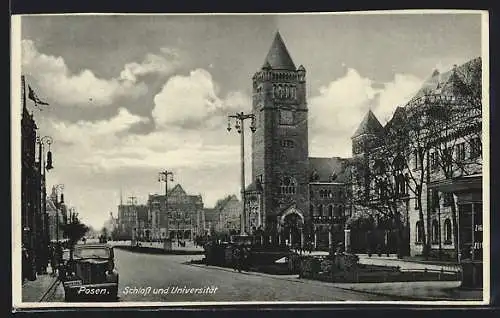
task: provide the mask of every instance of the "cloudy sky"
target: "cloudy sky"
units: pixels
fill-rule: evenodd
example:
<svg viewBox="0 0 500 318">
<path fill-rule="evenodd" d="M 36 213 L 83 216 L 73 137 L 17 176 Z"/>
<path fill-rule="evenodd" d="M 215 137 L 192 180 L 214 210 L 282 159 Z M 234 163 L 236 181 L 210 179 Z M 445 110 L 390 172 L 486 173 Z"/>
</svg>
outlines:
<svg viewBox="0 0 500 318">
<path fill-rule="evenodd" d="M 206 207 L 212 207 L 216 200 L 228 194 L 239 192 L 239 135 L 226 132 L 227 115 L 235 111 L 250 111 L 251 77 L 262 65 L 276 31 L 280 32 L 296 65 L 302 64 L 307 69 L 310 142 L 310 156 L 350 156 L 350 137 L 370 107 L 383 124 L 396 107 L 408 100 L 435 68 L 442 71 L 481 55 L 481 17 L 477 14 L 344 15 L 152 16 L 30 16 L 22 17 L 21 50 L 22 72 L 39 97 L 51 104 L 40 112 L 30 103 L 41 134 L 53 136 L 54 169 L 47 175 L 48 185 L 63 183 L 67 203 L 76 208 L 85 222 L 99 229 L 111 211 L 116 215 L 121 189 L 124 197 L 135 196 L 144 203 L 149 193 L 163 193 L 165 185 L 158 182 L 158 172 L 163 169 L 173 170 L 177 182 L 189 193 L 202 194 Z M 250 132 L 247 132 L 247 158 L 250 158 Z"/>
</svg>

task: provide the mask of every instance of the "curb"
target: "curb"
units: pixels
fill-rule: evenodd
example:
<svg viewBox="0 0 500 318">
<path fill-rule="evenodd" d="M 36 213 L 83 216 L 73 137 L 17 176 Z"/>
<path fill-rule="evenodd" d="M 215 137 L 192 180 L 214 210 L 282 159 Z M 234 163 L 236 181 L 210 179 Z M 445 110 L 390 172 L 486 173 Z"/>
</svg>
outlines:
<svg viewBox="0 0 500 318">
<path fill-rule="evenodd" d="M 204 255 L 205 251 L 200 251 L 180 250 L 174 250 L 168 251 L 166 250 L 149 247 L 142 247 L 118 246 L 114 246 L 114 248 L 115 248 L 132 252 L 149 254 L 164 255 Z"/>
<path fill-rule="evenodd" d="M 338 286 L 333 283 L 324 282 L 299 278 L 291 279 L 287 277 L 279 277 L 279 275 L 273 275 L 257 272 L 253 272 L 243 271 L 239 274 L 245 274 L 254 276 L 258 276 L 301 283 L 312 282 L 319 282 L 325 284 L 332 284 L 331 287 L 332 287 L 348 291 L 372 295 L 386 297 L 393 297 L 397 300 L 416 301 L 480 301 L 483 299 L 461 299 L 441 297 L 432 297 L 426 296 L 418 297 L 414 296 L 394 295 L 394 294 L 362 290 L 349 288 Z M 229 272 L 236 272 L 228 268 L 210 265 L 194 264 L 188 263 L 184 263 L 187 265 L 203 268 L 210 268 L 224 271 Z"/>
<path fill-rule="evenodd" d="M 60 281 L 58 281 L 60 280 L 56 277 L 55 276 L 53 281 L 41 297 L 38 301 L 39 302 L 45 301 L 44 300 L 52 289 L 54 289 L 54 285 L 57 289 L 57 287 Z"/>
</svg>

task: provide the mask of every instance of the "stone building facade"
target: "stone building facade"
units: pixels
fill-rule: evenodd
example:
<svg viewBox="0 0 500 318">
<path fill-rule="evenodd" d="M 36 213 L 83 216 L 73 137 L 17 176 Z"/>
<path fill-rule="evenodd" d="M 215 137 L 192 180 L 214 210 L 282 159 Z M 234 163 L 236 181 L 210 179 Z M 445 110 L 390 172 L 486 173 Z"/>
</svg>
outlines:
<svg viewBox="0 0 500 318">
<path fill-rule="evenodd" d="M 218 221 L 215 229 L 217 233 L 222 234 L 239 234 L 241 227 L 241 219 L 242 204 L 240 200 L 234 195 L 230 195 L 217 201 L 214 207 L 214 211 L 218 217 Z"/>
<path fill-rule="evenodd" d="M 410 190 L 416 186 L 410 182 L 409 177 L 418 178 L 418 170 L 409 167 L 415 164 L 412 153 L 402 152 L 400 161 L 405 165 L 393 166 L 395 174 L 389 175 L 375 164 L 377 156 L 384 154 L 383 147 L 387 142 L 387 132 L 395 130 L 398 124 L 412 114 L 411 109 L 432 109 L 437 105 L 451 104 L 458 113 L 467 114 L 460 107 L 471 103 L 472 98 L 481 101 L 481 97 L 471 97 L 469 88 L 480 85 L 481 76 L 475 76 L 482 66 L 479 58 L 443 74 L 435 71 L 414 98 L 406 105 L 396 108 L 392 119 L 383 127 L 371 110 L 365 116 L 352 137 L 352 158 L 310 158 L 308 152 L 308 111 L 306 97 L 306 69 L 302 66 L 296 67 L 279 33 L 277 33 L 262 67 L 253 75 L 253 113 L 256 118 L 256 130 L 252 137 L 252 183 L 247 187 L 245 197 L 246 229 L 247 233 L 265 233 L 265 241 L 274 244 L 304 244 L 307 240 L 319 248 L 330 247 L 338 242 L 352 239 L 353 234 L 343 229 L 353 225 L 359 216 L 367 216 L 379 231 L 371 239 L 363 233 L 357 233 L 355 241 L 367 243 L 377 242 L 387 247 L 394 246 L 394 241 L 406 242 L 408 253 L 414 255 L 422 253 L 419 230 L 429 231 L 432 249 L 446 252 L 455 249 L 453 235 L 457 222 L 450 218 L 450 199 L 439 193 L 435 194 L 426 185 L 443 178 L 434 166 L 437 156 L 431 148 L 422 154 L 422 158 L 430 170 L 421 188 L 423 195 L 417 200 Z M 472 129 L 458 129 L 445 138 L 441 136 L 434 141 L 435 145 L 447 145 L 453 149 L 453 158 L 459 158 L 459 163 L 453 165 L 454 169 L 446 178 L 481 174 L 481 130 L 481 116 L 474 118 L 480 123 Z M 388 195 L 380 189 L 383 183 L 391 184 L 394 199 L 390 204 L 396 212 L 397 217 L 391 218 L 377 210 L 382 199 Z M 361 161 L 367 168 L 362 171 L 356 167 Z M 420 201 L 421 210 L 414 201 Z M 414 130 L 407 135 L 416 135 Z M 363 224 L 367 229 L 372 225 Z"/>
<path fill-rule="evenodd" d="M 335 217 L 335 222 L 342 222 L 346 207 L 342 202 L 345 198 L 342 181 L 330 178 L 335 174 L 342 175 L 344 167 L 340 158 L 309 158 L 308 145 L 308 111 L 306 97 L 306 70 L 302 65 L 296 67 L 290 56 L 281 36 L 278 31 L 261 68 L 253 77 L 253 112 L 256 117 L 256 130 L 252 137 L 252 182 L 246 190 L 245 214 L 247 212 L 247 232 L 263 231 L 270 244 L 303 245 L 307 237 L 318 245 L 328 245 L 333 243 L 331 232 L 334 225 L 334 216 L 340 213 L 343 217 Z M 322 214 L 317 214 L 319 207 Z"/>
<path fill-rule="evenodd" d="M 453 194 L 441 192 L 428 185 L 445 180 L 477 175 L 482 178 L 482 149 L 481 83 L 481 59 L 477 58 L 442 74 L 435 71 L 413 98 L 406 105 L 397 108 L 392 118 L 384 127 L 370 110 L 352 138 L 353 158 L 359 162 L 364 161 L 368 170 L 364 173 L 355 173 L 356 177 L 353 182 L 355 201 L 362 204 L 355 206 L 354 213 L 371 214 L 380 217 L 375 210 L 381 206 L 380 201 L 390 199 L 399 212 L 404 227 L 406 243 L 411 255 L 419 255 L 424 253 L 424 248 L 428 247 L 429 253 L 457 260 L 459 228 L 459 221 L 457 201 Z M 388 150 L 388 147 L 393 147 L 398 142 L 401 151 Z M 403 123 L 409 127 L 397 127 Z M 396 136 L 398 141 L 388 140 Z M 448 115 L 450 119 L 439 119 Z M 387 184 L 382 189 L 381 182 Z"/>
<path fill-rule="evenodd" d="M 149 232 L 152 239 L 163 239 L 167 238 L 174 239 L 185 239 L 192 240 L 197 235 L 203 235 L 205 232 L 205 222 L 203 202 L 201 195 L 190 195 L 185 192 L 181 185 L 177 184 L 173 189 L 169 190 L 167 194 L 168 199 L 165 203 L 165 195 L 151 194 L 148 199 L 147 205 L 148 209 L 148 217 L 150 224 Z"/>
</svg>

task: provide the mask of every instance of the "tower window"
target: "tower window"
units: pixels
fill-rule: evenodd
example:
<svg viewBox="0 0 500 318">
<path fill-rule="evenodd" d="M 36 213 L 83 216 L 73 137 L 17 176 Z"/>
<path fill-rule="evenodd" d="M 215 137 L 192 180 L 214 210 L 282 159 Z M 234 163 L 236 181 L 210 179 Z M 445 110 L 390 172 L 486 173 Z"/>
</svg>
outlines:
<svg viewBox="0 0 500 318">
<path fill-rule="evenodd" d="M 285 139 L 286 140 L 282 140 L 281 145 L 284 148 L 294 148 L 294 144 L 293 140 Z"/>
<path fill-rule="evenodd" d="M 279 121 L 281 125 L 293 125 L 294 121 L 294 113 L 291 111 L 287 110 L 284 110 L 280 111 L 280 119 Z"/>
<path fill-rule="evenodd" d="M 283 194 L 288 195 L 297 193 L 296 192 L 296 188 L 297 184 L 295 179 L 291 177 L 287 176 L 283 178 L 282 177 L 280 184 L 280 193 Z"/>
</svg>

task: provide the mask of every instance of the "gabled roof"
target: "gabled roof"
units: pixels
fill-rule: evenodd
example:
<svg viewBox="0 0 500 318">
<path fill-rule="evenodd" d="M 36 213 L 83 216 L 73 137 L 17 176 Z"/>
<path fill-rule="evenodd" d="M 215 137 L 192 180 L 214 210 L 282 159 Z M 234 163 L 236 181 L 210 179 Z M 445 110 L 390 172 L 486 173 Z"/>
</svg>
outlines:
<svg viewBox="0 0 500 318">
<path fill-rule="evenodd" d="M 346 182 L 346 163 L 347 163 L 346 159 L 341 158 L 337 157 L 327 158 L 321 158 L 309 157 L 309 174 L 311 182 L 340 182 L 338 183 Z"/>
<path fill-rule="evenodd" d="M 176 184 L 173 189 L 167 192 L 169 196 L 172 195 L 186 195 L 186 193 L 180 184 Z"/>
<path fill-rule="evenodd" d="M 234 201 L 239 202 L 238 197 L 237 199 L 236 195 L 232 194 L 232 195 L 227 196 L 224 198 L 217 201 L 215 205 L 214 209 L 218 210 L 222 210 L 229 202 Z"/>
<path fill-rule="evenodd" d="M 261 185 L 258 185 L 255 181 L 253 182 L 247 186 L 245 191 L 248 192 L 255 192 L 255 191 L 259 192 L 263 190 Z"/>
<path fill-rule="evenodd" d="M 279 32 L 276 32 L 276 34 L 269 51 L 267 55 L 264 63 L 263 68 L 270 66 L 272 69 L 287 70 L 296 70 L 295 64 L 293 62 L 287 49 Z"/>
<path fill-rule="evenodd" d="M 391 128 L 395 127 L 396 130 L 399 124 L 404 124 L 404 119 L 406 115 L 405 108 L 402 106 L 398 106 L 394 112 L 393 116 L 392 117 L 387 123 L 384 128 L 386 132 L 390 130 Z"/>
<path fill-rule="evenodd" d="M 479 57 L 467 62 L 459 66 L 455 66 L 450 70 L 444 73 L 439 73 L 436 69 L 432 74 L 422 85 L 420 89 L 414 97 L 420 97 L 429 94 L 437 94 L 451 96 L 465 95 L 470 93 L 469 91 L 471 87 L 477 87 L 481 80 L 481 58 Z"/>
<path fill-rule="evenodd" d="M 366 134 L 373 134 L 377 135 L 383 133 L 383 127 L 371 110 L 369 110 L 367 114 L 365 116 L 355 132 L 352 137 L 353 138 Z"/>
</svg>

